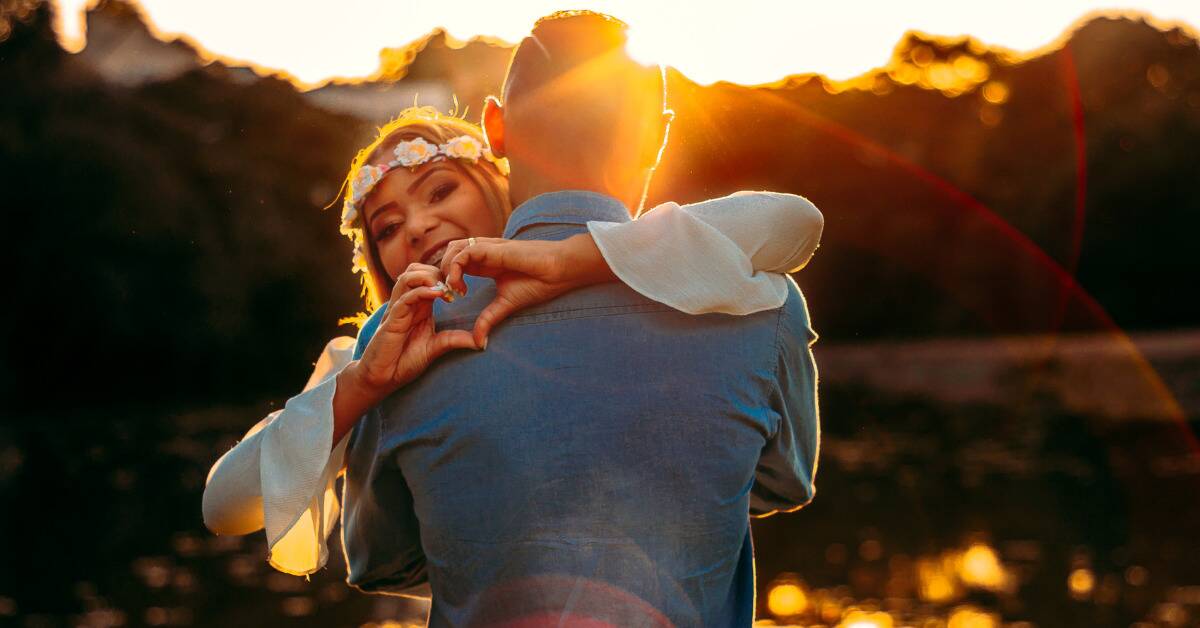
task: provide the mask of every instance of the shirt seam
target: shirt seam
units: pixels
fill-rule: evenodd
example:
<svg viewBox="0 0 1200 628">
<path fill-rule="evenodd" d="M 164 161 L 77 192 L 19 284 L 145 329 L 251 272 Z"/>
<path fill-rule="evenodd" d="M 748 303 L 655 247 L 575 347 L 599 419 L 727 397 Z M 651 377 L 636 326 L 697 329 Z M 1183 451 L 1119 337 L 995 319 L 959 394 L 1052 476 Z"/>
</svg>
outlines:
<svg viewBox="0 0 1200 628">
<path fill-rule="evenodd" d="M 772 397 L 774 393 L 778 393 L 781 400 L 783 396 L 782 383 L 781 367 L 783 363 L 783 348 L 782 337 L 783 321 L 786 310 L 786 296 L 785 298 L 785 304 L 778 309 L 775 334 L 775 353 L 774 351 L 775 362 L 774 367 L 769 371 L 774 373 L 774 378 L 772 384 L 773 390 L 769 391 L 768 398 Z M 773 428 L 772 438 L 779 432 L 779 423 L 784 419 L 781 415 Z"/>
<path fill-rule="evenodd" d="M 658 303 L 616 306 L 598 306 L 579 308 L 571 308 L 514 316 L 508 319 L 507 324 L 511 326 L 520 326 L 562 320 L 570 320 L 632 314 L 673 311 L 671 307 Z M 460 317 L 439 321 L 443 329 L 455 328 L 460 325 L 472 325 L 477 317 Z"/>
</svg>

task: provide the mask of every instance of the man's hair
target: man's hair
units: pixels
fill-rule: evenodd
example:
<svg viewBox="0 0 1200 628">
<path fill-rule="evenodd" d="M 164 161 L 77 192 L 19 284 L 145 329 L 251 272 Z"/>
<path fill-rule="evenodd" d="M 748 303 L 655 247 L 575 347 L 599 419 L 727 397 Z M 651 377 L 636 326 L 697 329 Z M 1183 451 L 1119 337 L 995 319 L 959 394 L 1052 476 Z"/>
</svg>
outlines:
<svg viewBox="0 0 1200 628">
<path fill-rule="evenodd" d="M 579 10 L 575 11 L 560 11 L 541 18 L 536 22 L 532 31 L 518 46 L 510 63 L 503 91 L 505 101 L 523 96 L 548 86 L 568 72 L 611 53 L 620 53 L 627 40 L 627 25 L 619 19 L 592 11 Z"/>
<path fill-rule="evenodd" d="M 627 25 L 616 18 L 592 11 L 563 11 L 541 18 L 513 54 L 502 92 L 505 105 L 510 111 L 523 110 L 526 117 L 537 120 L 543 131 L 539 137 L 552 144 L 561 131 L 562 140 L 575 143 L 559 147 L 562 154 L 584 149 L 577 140 L 581 137 L 588 138 L 586 149 L 593 150 L 607 148 L 604 143 L 623 122 L 651 117 L 660 120 L 665 102 L 663 73 L 661 67 L 640 65 L 626 54 Z"/>
</svg>

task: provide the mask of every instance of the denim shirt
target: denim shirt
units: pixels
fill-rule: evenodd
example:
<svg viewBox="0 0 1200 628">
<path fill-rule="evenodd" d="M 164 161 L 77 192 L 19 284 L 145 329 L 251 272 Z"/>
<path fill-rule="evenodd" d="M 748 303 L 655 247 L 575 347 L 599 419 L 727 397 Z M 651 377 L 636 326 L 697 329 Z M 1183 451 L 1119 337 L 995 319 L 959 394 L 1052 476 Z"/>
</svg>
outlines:
<svg viewBox="0 0 1200 628">
<path fill-rule="evenodd" d="M 644 297 L 619 282 L 587 287 L 514 315 L 492 331 L 486 352 L 454 351 L 367 414 L 354 429 L 347 459 L 342 525 L 350 584 L 364 591 L 403 593 L 428 582 L 432 595 L 430 626 L 452 626 L 547 620 L 565 623 L 590 620 L 625 626 L 751 626 L 754 610 L 754 575 L 749 516 L 799 508 L 813 499 L 819 440 L 815 367 L 810 346 L 815 340 L 802 294 L 789 279 L 789 296 L 783 307 L 740 317 L 721 314 L 687 315 Z M 627 209 L 615 199 L 591 192 L 569 191 L 536 196 L 515 210 L 503 235 L 508 238 L 555 240 L 586 232 L 587 220 L 629 221 Z M 491 280 L 469 277 L 469 295 L 450 304 L 438 302 L 434 314 L 439 329 L 470 329 L 475 317 L 496 293 Z M 378 311 L 361 330 L 357 358 L 381 318 Z"/>
</svg>

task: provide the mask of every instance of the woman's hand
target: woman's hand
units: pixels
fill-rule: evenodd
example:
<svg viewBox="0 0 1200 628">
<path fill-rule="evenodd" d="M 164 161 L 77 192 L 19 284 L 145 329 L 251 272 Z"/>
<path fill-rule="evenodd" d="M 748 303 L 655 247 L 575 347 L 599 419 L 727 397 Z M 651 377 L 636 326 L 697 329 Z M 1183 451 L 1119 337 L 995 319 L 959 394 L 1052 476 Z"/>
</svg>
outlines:
<svg viewBox="0 0 1200 628">
<path fill-rule="evenodd" d="M 444 295 L 444 285 L 440 284 L 441 272 L 437 267 L 414 263 L 398 278 L 383 318 L 361 357 L 354 366 L 360 381 L 376 397 L 382 399 L 424 372 L 435 359 L 454 349 L 479 349 L 470 332 L 463 330 L 436 331 L 432 314 L 432 302 Z"/>
<path fill-rule="evenodd" d="M 589 285 L 617 280 L 589 233 L 582 233 L 561 241 L 509 240 L 498 238 L 478 238 L 452 241 L 443 257 L 441 271 L 449 287 L 465 295 L 467 287 L 463 279 L 464 274 L 490 277 L 495 280 L 497 291 L 495 299 L 480 312 L 473 329 L 474 342 L 484 347 L 491 329 L 515 311 L 548 301 L 568 291 Z"/>
<path fill-rule="evenodd" d="M 444 294 L 444 288 L 438 285 L 442 273 L 435 267 L 413 263 L 397 280 L 382 320 L 360 359 L 352 361 L 338 374 L 335 392 L 332 402 L 334 415 L 333 442 L 336 446 L 362 416 L 396 390 L 416 378 L 437 358 L 455 348 L 478 349 L 471 333 L 464 330 L 435 331 L 432 315 L 432 302 Z"/>
</svg>

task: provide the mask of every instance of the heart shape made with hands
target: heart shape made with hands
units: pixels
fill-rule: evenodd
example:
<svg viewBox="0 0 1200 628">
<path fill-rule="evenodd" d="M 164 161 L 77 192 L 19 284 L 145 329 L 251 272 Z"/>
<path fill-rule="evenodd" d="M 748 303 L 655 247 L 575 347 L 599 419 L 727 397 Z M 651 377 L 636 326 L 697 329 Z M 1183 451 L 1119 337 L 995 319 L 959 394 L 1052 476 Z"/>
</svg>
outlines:
<svg viewBox="0 0 1200 628">
<path fill-rule="evenodd" d="M 359 371 L 365 374 L 368 389 L 388 390 L 412 380 L 446 352 L 458 349 L 485 349 L 492 329 L 515 312 L 553 299 L 575 288 L 616 279 L 589 234 L 581 234 L 560 241 L 510 240 L 495 238 L 479 238 L 450 242 L 439 267 L 420 263 L 412 263 L 396 280 L 386 309 L 364 352 Z M 495 295 L 480 311 L 470 332 L 458 329 L 436 331 L 432 311 L 433 300 L 452 301 L 470 289 L 462 278 L 467 274 L 491 278 L 495 284 Z"/>
<path fill-rule="evenodd" d="M 474 324 L 472 333 L 477 343 L 484 344 L 491 330 L 514 312 L 551 300 L 571 290 L 595 283 L 616 280 L 591 236 L 585 233 L 557 241 L 529 240 L 513 240 L 501 238 L 473 238 L 451 241 L 443 254 L 439 270 L 445 290 L 443 298 L 448 301 L 466 295 L 468 288 L 463 278 L 466 274 L 492 278 L 496 286 L 496 294 L 492 301 L 481 310 Z"/>
</svg>

